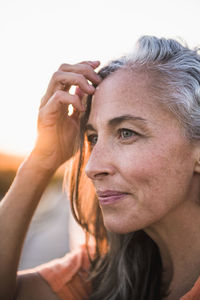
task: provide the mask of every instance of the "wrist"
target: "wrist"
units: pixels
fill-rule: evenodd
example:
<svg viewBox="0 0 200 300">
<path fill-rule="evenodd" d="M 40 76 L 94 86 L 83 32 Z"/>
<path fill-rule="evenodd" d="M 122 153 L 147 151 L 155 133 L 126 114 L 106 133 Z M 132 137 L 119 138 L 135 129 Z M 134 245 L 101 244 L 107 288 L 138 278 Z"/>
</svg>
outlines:
<svg viewBox="0 0 200 300">
<path fill-rule="evenodd" d="M 24 160 L 20 167 L 18 171 L 18 173 L 31 173 L 38 178 L 43 179 L 47 178 L 47 179 L 52 177 L 56 170 L 56 167 L 52 166 L 50 166 L 50 164 L 46 162 L 45 158 L 42 157 L 33 151 L 32 151 L 28 157 Z"/>
</svg>

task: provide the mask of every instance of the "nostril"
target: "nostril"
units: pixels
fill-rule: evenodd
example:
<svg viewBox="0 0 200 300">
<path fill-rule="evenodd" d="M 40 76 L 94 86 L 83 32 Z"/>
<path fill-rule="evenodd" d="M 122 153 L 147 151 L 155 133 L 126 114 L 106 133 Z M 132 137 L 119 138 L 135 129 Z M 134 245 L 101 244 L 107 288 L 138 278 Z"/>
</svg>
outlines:
<svg viewBox="0 0 200 300">
<path fill-rule="evenodd" d="M 107 176 L 108 174 L 108 172 L 100 172 L 94 175 L 95 178 L 103 176 Z"/>
<path fill-rule="evenodd" d="M 115 169 L 110 158 L 110 154 L 109 156 L 107 151 L 107 155 L 102 155 L 102 151 L 100 151 L 101 149 L 97 147 L 98 148 L 94 148 L 89 158 L 85 167 L 85 173 L 90 179 L 95 180 L 101 179 L 107 177 L 108 175 L 112 175 L 115 173 Z"/>
</svg>

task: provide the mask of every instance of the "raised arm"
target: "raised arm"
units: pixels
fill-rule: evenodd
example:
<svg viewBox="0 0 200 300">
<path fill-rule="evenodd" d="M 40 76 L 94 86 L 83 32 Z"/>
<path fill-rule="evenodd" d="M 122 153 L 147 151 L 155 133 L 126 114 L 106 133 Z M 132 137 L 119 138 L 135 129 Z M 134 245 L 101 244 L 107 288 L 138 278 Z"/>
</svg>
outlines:
<svg viewBox="0 0 200 300">
<path fill-rule="evenodd" d="M 53 76 L 51 80 L 46 93 L 42 99 L 39 111 L 38 124 L 38 137 L 34 148 L 32 152 L 20 167 L 14 180 L 8 192 L 0 204 L 0 299 L 5 300 L 11 300 L 15 299 L 16 289 L 16 274 L 23 242 L 32 217 L 42 194 L 55 170 L 63 163 L 71 157 L 74 143 L 78 130 L 78 123 L 79 113 L 84 110 L 81 100 L 84 94 L 94 94 L 95 88 L 88 84 L 88 80 L 95 84 L 99 83 L 100 79 L 94 70 L 99 64 L 99 62 L 83 62 L 75 65 L 71 65 L 63 64 Z M 75 111 L 69 118 L 67 111 L 69 103 L 73 105 Z M 70 95 L 69 90 L 72 85 L 76 85 L 77 87 L 75 95 Z M 37 300 L 41 299 L 39 293 Z"/>
</svg>

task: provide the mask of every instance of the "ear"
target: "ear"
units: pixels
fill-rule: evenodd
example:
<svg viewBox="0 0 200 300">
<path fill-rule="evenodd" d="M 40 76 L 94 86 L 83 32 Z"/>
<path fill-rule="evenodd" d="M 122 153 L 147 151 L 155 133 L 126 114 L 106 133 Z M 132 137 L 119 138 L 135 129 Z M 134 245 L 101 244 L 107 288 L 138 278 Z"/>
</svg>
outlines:
<svg viewBox="0 0 200 300">
<path fill-rule="evenodd" d="M 194 153 L 194 164 L 195 162 L 194 167 L 194 172 L 195 172 L 200 174 L 200 142 L 199 140 L 196 144 L 195 142 L 194 150 L 193 155 Z"/>
<path fill-rule="evenodd" d="M 194 170 L 193 168 L 194 173 L 196 173 L 200 174 L 200 140 L 199 140 L 195 141 L 195 142 L 192 147 L 193 148 L 192 153 L 193 160 L 194 164 Z"/>
<path fill-rule="evenodd" d="M 200 175 L 200 155 L 199 153 L 199 157 L 196 159 L 194 168 L 194 172 L 199 173 Z"/>
</svg>

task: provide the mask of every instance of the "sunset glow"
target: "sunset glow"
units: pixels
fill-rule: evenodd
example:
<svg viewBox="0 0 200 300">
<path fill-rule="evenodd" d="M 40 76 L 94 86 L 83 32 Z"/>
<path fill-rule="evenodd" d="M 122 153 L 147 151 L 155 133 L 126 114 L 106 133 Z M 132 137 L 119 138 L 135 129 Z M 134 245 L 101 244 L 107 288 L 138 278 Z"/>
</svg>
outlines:
<svg viewBox="0 0 200 300">
<path fill-rule="evenodd" d="M 163 8 L 163 2 L 158 0 L 147 1 L 143 0 L 139 1 L 128 0 L 120 1 L 113 0 L 105 1 L 87 0 L 83 1 L 79 0 L 68 1 L 70 0 L 46 1 L 5 0 L 0 2 L 0 25 L 1 45 L 0 66 L 1 94 L 0 127 L 1 125 L 0 151 L 9 152 L 14 154 L 27 155 L 32 149 L 36 135 L 37 113 L 41 98 L 45 92 L 49 81 L 52 75 L 62 63 L 74 63 L 86 60 L 100 60 L 102 65 L 111 59 L 122 55 L 131 49 L 138 37 L 142 35 L 152 35 L 176 38 L 181 37 L 192 46 L 200 44 L 200 38 L 198 33 L 200 2 L 196 0 L 175 0 L 167 1 Z"/>
</svg>

